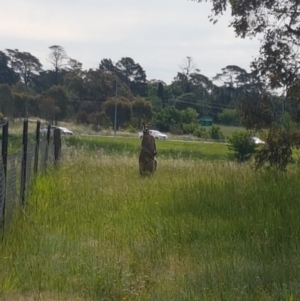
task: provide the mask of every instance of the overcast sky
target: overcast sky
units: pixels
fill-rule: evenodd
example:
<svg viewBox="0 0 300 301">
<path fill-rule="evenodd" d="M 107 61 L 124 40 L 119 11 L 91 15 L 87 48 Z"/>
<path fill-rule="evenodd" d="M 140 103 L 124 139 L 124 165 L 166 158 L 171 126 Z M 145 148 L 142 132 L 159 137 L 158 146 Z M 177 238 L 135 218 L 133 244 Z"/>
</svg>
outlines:
<svg viewBox="0 0 300 301">
<path fill-rule="evenodd" d="M 109 58 L 115 62 L 124 57 L 130 57 L 142 66 L 147 75 L 147 79 L 161 79 L 169 85 L 183 64 L 187 56 L 192 57 L 194 62 L 201 73 L 211 78 L 220 72 L 222 68 L 228 65 L 237 65 L 249 71 L 249 65 L 251 60 L 258 55 L 258 40 L 253 40 L 236 38 L 233 29 L 228 27 L 230 16 L 230 12 L 223 16 L 217 24 L 213 25 L 208 18 L 211 8 L 211 3 L 200 3 L 184 0 L 57 0 L 9 0 L 1 2 L 0 19 L 0 51 L 8 48 L 29 52 L 40 60 L 46 70 L 51 67 L 46 59 L 50 51 L 48 46 L 57 45 L 63 46 L 70 57 L 83 63 L 83 69 L 97 68 L 102 58 Z"/>
</svg>

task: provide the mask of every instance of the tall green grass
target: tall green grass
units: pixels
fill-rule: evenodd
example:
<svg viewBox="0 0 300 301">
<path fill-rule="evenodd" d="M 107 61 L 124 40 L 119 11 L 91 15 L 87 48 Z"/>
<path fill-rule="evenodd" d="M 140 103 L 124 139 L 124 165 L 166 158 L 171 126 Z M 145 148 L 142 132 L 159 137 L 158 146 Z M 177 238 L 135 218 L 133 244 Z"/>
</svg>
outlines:
<svg viewBox="0 0 300 301">
<path fill-rule="evenodd" d="M 254 173 L 247 165 L 239 166 L 229 162 L 214 163 L 196 160 L 160 159 L 157 172 L 152 179 L 139 179 L 137 159 L 133 157 L 109 156 L 95 153 L 83 154 L 74 152 L 71 157 L 66 156 L 59 170 L 52 171 L 37 180 L 24 211 L 17 210 L 13 222 L 0 246 L 0 300 L 15 300 L 21 296 L 31 298 L 26 300 L 233 300 L 299 300 L 300 296 L 300 240 L 300 212 L 299 171 L 282 174 L 264 172 Z"/>
</svg>

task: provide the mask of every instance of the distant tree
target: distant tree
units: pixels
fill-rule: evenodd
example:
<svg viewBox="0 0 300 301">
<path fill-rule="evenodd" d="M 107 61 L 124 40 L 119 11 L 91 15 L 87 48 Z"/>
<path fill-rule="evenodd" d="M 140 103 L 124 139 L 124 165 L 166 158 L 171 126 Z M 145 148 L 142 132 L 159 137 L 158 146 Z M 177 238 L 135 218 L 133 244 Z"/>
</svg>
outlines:
<svg viewBox="0 0 300 301">
<path fill-rule="evenodd" d="M 13 94 L 14 110 L 13 117 L 17 118 L 24 117 L 26 113 L 27 109 L 27 95 L 23 93 L 18 93 L 14 92 Z"/>
<path fill-rule="evenodd" d="M 132 107 L 133 117 L 136 117 L 138 121 L 138 127 L 140 128 L 143 120 L 146 122 L 150 121 L 153 113 L 152 108 L 151 102 L 147 101 L 142 98 L 138 97 L 135 97 L 132 103 Z"/>
<path fill-rule="evenodd" d="M 157 94 L 157 98 L 158 96 L 162 101 L 164 98 L 164 87 L 162 82 L 158 82 Z"/>
<path fill-rule="evenodd" d="M 27 110 L 28 116 L 32 116 L 37 117 L 40 115 L 40 107 L 39 109 L 40 101 L 40 96 L 38 95 L 27 95 Z"/>
<path fill-rule="evenodd" d="M 79 111 L 84 111 L 89 115 L 102 110 L 102 104 L 101 102 L 93 101 L 81 101 L 80 104 L 78 112 Z"/>
<path fill-rule="evenodd" d="M 5 116 L 13 116 L 14 109 L 14 105 L 12 92 L 8 84 L 0 84 L 0 112 Z"/>
<path fill-rule="evenodd" d="M 68 72 L 69 72 L 73 75 L 75 75 L 80 76 L 82 72 L 82 63 L 78 61 L 75 59 L 69 58 L 67 65 L 67 68 L 66 68 Z"/>
<path fill-rule="evenodd" d="M 11 68 L 17 73 L 18 73 L 26 87 L 27 87 L 32 83 L 32 79 L 34 75 L 38 74 L 41 71 L 42 65 L 39 60 L 39 59 L 32 55 L 28 52 L 19 52 L 18 50 L 6 49 L 6 51 L 8 54 Z"/>
<path fill-rule="evenodd" d="M 238 115 L 235 109 L 228 109 L 224 108 L 218 115 L 218 119 L 221 124 L 233 126 L 231 125 L 238 125 L 239 123 L 238 119 Z"/>
<path fill-rule="evenodd" d="M 144 98 L 151 103 L 152 108 L 153 112 L 157 112 L 161 110 L 163 107 L 163 103 L 161 99 L 156 96 L 153 96 L 149 97 Z"/>
<path fill-rule="evenodd" d="M 58 45 L 54 45 L 49 47 L 50 51 L 51 49 L 51 53 L 49 54 L 47 59 L 53 67 L 54 69 L 54 85 L 58 85 L 60 81 L 60 75 L 62 72 L 62 68 L 66 66 L 67 66 L 67 61 L 69 58 L 66 53 L 63 47 L 62 47 Z"/>
<path fill-rule="evenodd" d="M 31 86 L 34 90 L 37 93 L 41 93 L 51 88 L 53 85 L 54 72 L 51 70 L 41 70 L 38 74 L 34 74 L 32 77 L 31 82 Z"/>
<path fill-rule="evenodd" d="M 191 93 L 192 91 L 192 84 L 191 79 L 192 81 L 192 76 L 199 73 L 200 71 L 195 65 L 195 64 L 192 57 L 187 56 L 184 62 L 180 67 L 182 72 L 178 72 L 177 75 L 172 82 L 172 89 L 175 95 L 175 96 L 179 96 L 183 94 Z"/>
<path fill-rule="evenodd" d="M 142 67 L 131 58 L 127 57 L 124 57 L 116 63 L 116 67 L 117 69 L 116 71 L 120 79 L 125 82 L 128 87 L 130 87 L 132 93 L 136 96 L 142 96 L 140 97 L 146 96 L 147 86 L 146 73 Z"/>
<path fill-rule="evenodd" d="M 252 94 L 245 96 L 241 99 L 237 108 L 238 115 L 241 122 L 245 127 L 247 129 L 254 129 L 255 131 L 263 129 L 270 128 L 275 120 L 274 111 L 274 107 L 270 93 L 264 93 L 260 95 Z"/>
<path fill-rule="evenodd" d="M 195 94 L 191 93 L 186 93 L 184 94 L 183 94 L 176 99 L 175 104 L 176 109 L 181 110 L 187 109 L 188 108 L 192 108 L 199 112 L 199 105 L 197 102 L 197 98 Z"/>
<path fill-rule="evenodd" d="M 89 123 L 92 124 L 94 130 L 99 130 L 102 128 L 108 128 L 111 123 L 108 117 L 105 113 L 106 112 L 100 111 L 102 112 L 95 112 L 89 115 Z"/>
<path fill-rule="evenodd" d="M 115 65 L 112 61 L 111 59 L 102 59 L 99 65 L 99 68 L 100 70 L 112 73 L 117 73 L 117 69 Z"/>
<path fill-rule="evenodd" d="M 170 130 L 170 126 L 176 125 L 180 125 L 181 123 L 181 112 L 178 110 L 173 106 L 168 106 L 163 109 L 159 112 L 154 115 L 152 121 L 159 130 L 164 131 L 168 131 Z"/>
<path fill-rule="evenodd" d="M 186 124 L 197 123 L 198 123 L 198 117 L 199 115 L 195 109 L 191 108 L 187 108 L 187 109 L 181 111 L 181 122 Z"/>
<path fill-rule="evenodd" d="M 218 73 L 217 75 L 213 77 L 213 80 L 218 82 L 222 84 L 222 86 L 236 88 L 244 84 L 248 74 L 245 70 L 235 65 L 229 65 L 224 68 L 222 68 L 222 73 Z"/>
<path fill-rule="evenodd" d="M 233 109 L 238 103 L 241 98 L 248 98 L 249 93 L 254 94 L 258 96 L 262 93 L 265 87 L 263 83 L 255 73 L 254 71 L 249 73 L 245 70 L 235 65 L 229 65 L 224 68 L 222 68 L 222 72 L 213 77 L 213 81 L 223 84 L 215 88 L 216 92 L 217 90 L 215 101 L 223 106 L 229 106 Z"/>
<path fill-rule="evenodd" d="M 90 69 L 85 75 L 83 80 L 85 92 L 86 99 L 91 99 L 95 100 L 104 101 L 111 97 L 113 97 L 117 94 L 118 96 L 127 98 L 132 100 L 133 96 L 130 89 L 125 83 L 118 79 L 115 74 L 112 74 L 105 71 L 99 69 L 95 70 Z"/>
<path fill-rule="evenodd" d="M 17 81 L 18 83 L 19 78 L 18 74 L 10 67 L 9 66 L 9 58 L 4 52 L 0 51 L 0 84 L 6 84 L 11 85 L 16 83 Z"/>
<path fill-rule="evenodd" d="M 63 86 L 52 86 L 44 95 L 44 97 L 48 97 L 54 100 L 55 102 L 55 107 L 59 107 L 59 112 L 57 109 L 55 112 L 55 116 L 54 121 L 62 120 L 67 117 L 68 108 L 69 96 L 66 90 Z"/>
<path fill-rule="evenodd" d="M 77 115 L 77 119 L 76 117 L 78 123 L 85 124 L 89 124 L 89 117 L 86 111 L 84 111 L 80 110 Z"/>
<path fill-rule="evenodd" d="M 114 124 L 115 112 L 115 102 L 117 102 L 117 129 L 124 126 L 126 123 L 130 122 L 132 115 L 132 109 L 130 101 L 127 99 L 122 97 L 118 98 L 117 99 L 113 97 L 104 102 L 103 107 L 106 114 L 110 120 L 112 124 Z"/>
<path fill-rule="evenodd" d="M 59 107 L 55 105 L 55 100 L 47 96 L 41 99 L 40 106 L 39 105 L 41 117 L 47 120 L 48 121 L 52 121 L 55 119 L 55 115 L 60 111 Z"/>
</svg>

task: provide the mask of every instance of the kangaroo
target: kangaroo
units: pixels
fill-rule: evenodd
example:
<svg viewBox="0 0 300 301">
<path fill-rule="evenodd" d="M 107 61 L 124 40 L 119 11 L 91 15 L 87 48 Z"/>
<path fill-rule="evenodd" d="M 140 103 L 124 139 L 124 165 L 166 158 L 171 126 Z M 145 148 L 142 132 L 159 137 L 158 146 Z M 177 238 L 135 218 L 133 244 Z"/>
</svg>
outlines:
<svg viewBox="0 0 300 301">
<path fill-rule="evenodd" d="M 153 175 L 157 168 L 157 160 L 155 157 L 157 153 L 156 148 L 155 138 L 149 133 L 149 124 L 147 125 L 146 126 L 143 122 L 143 136 L 141 144 L 141 149 L 139 157 L 139 167 L 140 175 L 143 176 L 148 176 Z"/>
</svg>

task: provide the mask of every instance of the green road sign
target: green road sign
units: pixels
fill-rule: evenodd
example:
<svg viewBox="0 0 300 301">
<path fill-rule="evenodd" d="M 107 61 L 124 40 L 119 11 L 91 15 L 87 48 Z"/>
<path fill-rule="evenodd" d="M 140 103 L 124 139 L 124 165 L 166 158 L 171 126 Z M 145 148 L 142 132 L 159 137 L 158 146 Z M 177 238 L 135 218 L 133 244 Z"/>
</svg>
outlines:
<svg viewBox="0 0 300 301">
<path fill-rule="evenodd" d="M 202 126 L 212 126 L 213 122 L 212 117 L 202 117 L 199 121 L 199 122 L 201 125 Z"/>
</svg>

